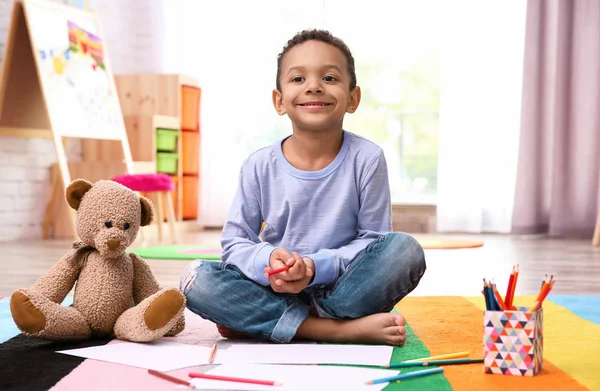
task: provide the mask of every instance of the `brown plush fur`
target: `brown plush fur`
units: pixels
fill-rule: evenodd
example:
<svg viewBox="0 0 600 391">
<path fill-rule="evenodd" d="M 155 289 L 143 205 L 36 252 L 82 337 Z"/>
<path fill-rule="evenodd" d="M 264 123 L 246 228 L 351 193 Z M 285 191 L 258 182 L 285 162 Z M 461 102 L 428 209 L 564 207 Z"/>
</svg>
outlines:
<svg viewBox="0 0 600 391">
<path fill-rule="evenodd" d="M 76 212 L 76 229 L 82 242 L 77 244 L 29 289 L 19 289 L 11 296 L 10 307 L 14 321 L 24 334 L 50 340 L 81 340 L 97 336 L 114 335 L 117 339 L 141 342 L 151 341 L 166 335 L 176 335 L 184 329 L 185 296 L 175 288 L 161 289 L 147 264 L 139 256 L 125 251 L 136 238 L 140 227 L 151 223 L 154 216 L 152 202 L 118 183 L 111 181 L 99 181 L 93 184 L 81 178 L 72 182 L 66 190 L 66 201 Z M 59 305 L 75 284 L 73 307 Z"/>
</svg>

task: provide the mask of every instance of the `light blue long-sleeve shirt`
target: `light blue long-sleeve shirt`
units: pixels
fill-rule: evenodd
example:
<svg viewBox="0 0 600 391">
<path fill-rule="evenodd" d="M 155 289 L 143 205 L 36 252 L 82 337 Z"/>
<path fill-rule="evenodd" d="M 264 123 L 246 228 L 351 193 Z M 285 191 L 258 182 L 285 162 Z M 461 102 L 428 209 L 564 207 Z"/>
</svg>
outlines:
<svg viewBox="0 0 600 391">
<path fill-rule="evenodd" d="M 282 152 L 282 140 L 251 154 L 244 162 L 240 171 L 238 188 L 222 233 L 221 244 L 223 249 L 222 260 L 236 266 L 250 279 L 264 286 L 270 285 L 264 274 L 264 268 L 268 266 L 271 252 L 279 247 L 298 252 L 302 257 L 310 257 L 315 262 L 315 276 L 310 286 L 336 282 L 361 250 L 378 237 L 391 232 L 391 201 L 386 160 L 382 149 L 374 143 L 360 136 L 344 131 L 343 144 L 336 158 L 326 167 L 317 171 L 302 171 L 289 164 Z M 263 221 L 267 224 L 265 229 L 259 234 Z"/>
</svg>

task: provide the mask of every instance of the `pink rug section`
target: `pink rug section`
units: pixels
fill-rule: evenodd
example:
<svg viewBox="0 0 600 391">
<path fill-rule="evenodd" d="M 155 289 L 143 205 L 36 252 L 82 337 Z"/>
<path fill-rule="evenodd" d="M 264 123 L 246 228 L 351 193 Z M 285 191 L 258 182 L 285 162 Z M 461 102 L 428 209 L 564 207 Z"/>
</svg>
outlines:
<svg viewBox="0 0 600 391">
<path fill-rule="evenodd" d="M 129 389 L 134 390 L 167 390 L 172 391 L 177 389 L 177 385 L 149 374 L 146 369 L 89 359 L 87 359 L 49 390 L 54 391 L 79 391 L 84 389 L 88 391 L 123 390 Z M 215 326 L 212 322 L 205 320 L 186 309 L 185 313 L 186 321 L 186 329 L 175 337 L 166 337 L 162 340 L 190 344 L 195 344 L 210 347 L 220 338 Z M 196 371 L 198 367 L 190 367 L 167 372 L 170 374 L 185 380 L 191 380 L 188 376 L 189 372 Z M 121 343 L 115 340 L 109 343 Z"/>
<path fill-rule="evenodd" d="M 178 252 L 178 253 L 183 254 L 221 254 L 222 250 L 221 248 L 193 248 L 191 249 L 183 249 L 179 251 Z"/>
</svg>

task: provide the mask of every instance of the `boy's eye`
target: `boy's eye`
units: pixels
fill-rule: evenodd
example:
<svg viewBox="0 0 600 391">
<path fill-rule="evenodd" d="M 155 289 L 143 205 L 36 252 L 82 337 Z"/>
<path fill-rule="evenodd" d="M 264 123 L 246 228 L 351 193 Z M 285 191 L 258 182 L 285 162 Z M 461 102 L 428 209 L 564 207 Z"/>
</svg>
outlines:
<svg viewBox="0 0 600 391">
<path fill-rule="evenodd" d="M 324 81 L 329 82 L 337 81 L 337 78 L 333 76 L 325 76 L 323 79 Z"/>
<path fill-rule="evenodd" d="M 291 81 L 295 83 L 298 83 L 303 81 L 304 79 L 303 77 L 297 76 L 298 77 L 294 77 Z"/>
</svg>

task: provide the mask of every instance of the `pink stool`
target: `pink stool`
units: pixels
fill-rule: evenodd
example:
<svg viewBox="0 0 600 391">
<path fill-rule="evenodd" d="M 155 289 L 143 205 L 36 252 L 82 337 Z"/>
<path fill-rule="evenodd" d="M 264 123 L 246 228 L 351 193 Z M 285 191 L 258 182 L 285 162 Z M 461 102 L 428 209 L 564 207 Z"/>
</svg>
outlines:
<svg viewBox="0 0 600 391">
<path fill-rule="evenodd" d="M 158 241 L 162 242 L 162 229 L 163 219 L 162 212 L 163 210 L 162 205 L 163 197 L 166 204 L 167 222 L 169 225 L 171 238 L 173 243 L 177 242 L 175 221 L 176 223 L 172 193 L 175 188 L 173 181 L 167 174 L 158 173 L 156 174 L 143 174 L 123 175 L 115 176 L 112 180 L 125 186 L 134 191 L 148 194 L 155 206 L 154 208 L 158 230 Z"/>
</svg>

